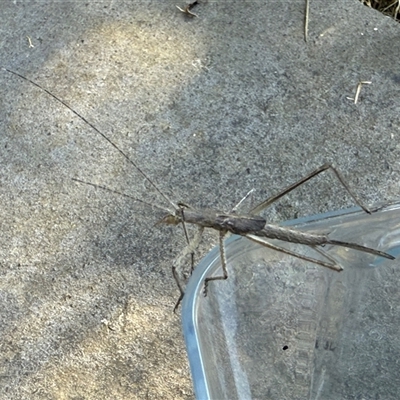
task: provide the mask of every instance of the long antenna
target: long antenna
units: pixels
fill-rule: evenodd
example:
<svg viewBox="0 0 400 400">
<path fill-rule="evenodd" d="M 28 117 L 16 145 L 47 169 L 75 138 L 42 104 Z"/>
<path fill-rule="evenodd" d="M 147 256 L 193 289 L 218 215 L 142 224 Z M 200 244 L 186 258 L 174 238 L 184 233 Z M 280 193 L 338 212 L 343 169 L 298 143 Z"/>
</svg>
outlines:
<svg viewBox="0 0 400 400">
<path fill-rule="evenodd" d="M 100 185 L 85 181 L 75 178 L 70 178 L 73 180 L 80 183 L 92 186 L 92 187 L 99 188 L 106 191 L 122 196 L 141 203 L 151 207 L 157 208 L 157 209 L 165 211 L 170 212 L 168 209 L 154 204 L 149 203 L 141 199 L 131 196 L 127 194 L 107 187 L 102 185 Z"/>
<path fill-rule="evenodd" d="M 133 165 L 136 169 L 153 187 L 159 194 L 173 206 L 175 210 L 179 207 L 163 193 L 157 186 L 137 164 L 132 160 L 115 144 L 103 133 L 85 118 L 76 111 L 66 103 L 48 90 L 26 77 L 18 73 L 8 69 L 4 67 L 2 69 L 23 79 L 29 82 L 40 89 L 48 94 L 66 107 L 79 118 L 86 123 L 96 132 L 100 135 L 114 147 L 127 161 Z"/>
</svg>

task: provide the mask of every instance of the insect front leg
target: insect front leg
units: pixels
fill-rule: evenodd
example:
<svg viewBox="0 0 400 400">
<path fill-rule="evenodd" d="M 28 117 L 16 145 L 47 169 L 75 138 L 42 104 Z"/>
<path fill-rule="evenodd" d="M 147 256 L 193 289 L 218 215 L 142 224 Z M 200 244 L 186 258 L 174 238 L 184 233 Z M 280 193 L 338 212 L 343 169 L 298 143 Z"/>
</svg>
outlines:
<svg viewBox="0 0 400 400">
<path fill-rule="evenodd" d="M 183 298 L 185 293 L 183 289 L 178 275 L 175 266 L 173 266 L 172 269 L 172 273 L 178 287 L 180 292 L 180 295 L 174 307 L 173 312 L 176 313 L 176 311 Z"/>
<path fill-rule="evenodd" d="M 181 280 L 178 273 L 178 269 L 181 269 L 184 263 L 184 259 L 189 253 L 191 257 L 191 264 L 190 275 L 194 269 L 194 257 L 195 251 L 198 247 L 202 237 L 205 228 L 200 226 L 192 240 L 189 240 L 185 224 L 183 224 L 185 232 L 185 236 L 188 242 L 187 246 L 182 250 L 180 254 L 176 259 L 175 264 L 172 268 L 172 272 L 175 280 L 180 291 L 180 296 L 174 308 L 175 313 L 184 296 L 184 291 L 182 287 Z"/>
</svg>

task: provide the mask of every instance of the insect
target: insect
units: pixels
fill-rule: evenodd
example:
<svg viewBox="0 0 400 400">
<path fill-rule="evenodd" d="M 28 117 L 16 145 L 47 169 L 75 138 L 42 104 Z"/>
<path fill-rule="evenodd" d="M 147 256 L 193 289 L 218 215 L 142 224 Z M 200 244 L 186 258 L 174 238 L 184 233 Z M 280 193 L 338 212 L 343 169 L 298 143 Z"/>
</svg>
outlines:
<svg viewBox="0 0 400 400">
<path fill-rule="evenodd" d="M 33 84 L 65 106 L 79 118 L 89 125 L 94 131 L 110 143 L 152 186 L 172 207 L 172 210 L 162 207 L 155 206 L 168 212 L 159 222 L 160 224 L 179 225 L 183 227 L 187 245 L 182 252 L 180 259 L 187 255 L 191 256 L 192 271 L 194 267 L 194 252 L 200 241 L 205 228 L 209 228 L 219 232 L 219 241 L 222 270 L 222 275 L 205 278 L 204 284 L 204 295 L 207 294 L 209 282 L 217 280 L 224 280 L 228 279 L 227 262 L 224 241 L 225 236 L 229 233 L 240 235 L 263 246 L 339 272 L 344 270 L 334 259 L 322 251 L 320 247 L 326 245 L 332 245 L 341 246 L 392 260 L 396 258 L 390 254 L 354 243 L 341 241 L 329 238 L 328 235 L 307 233 L 297 230 L 270 224 L 263 217 L 258 214 L 273 203 L 293 190 L 326 170 L 331 170 L 339 181 L 356 203 L 367 213 L 372 213 L 357 197 L 352 191 L 338 170 L 329 164 L 324 164 L 293 184 L 285 188 L 280 192 L 255 206 L 248 213 L 238 214 L 238 209 L 253 191 L 251 191 L 236 205 L 228 212 L 222 212 L 215 210 L 196 209 L 182 202 L 175 203 L 166 196 L 142 169 L 103 133 L 67 104 L 50 92 L 33 81 L 13 71 L 3 68 L 5 70 Z M 284 248 L 273 244 L 267 241 L 268 238 L 310 246 L 322 254 L 325 260 L 316 259 Z M 175 312 L 184 296 L 184 291 L 175 264 L 172 268 L 172 272 L 180 292 L 179 298 L 175 306 Z M 77 179 L 72 177 L 73 180 L 109 191 L 149 205 L 144 201 L 106 187 Z M 198 226 L 198 231 L 194 238 L 190 241 L 186 225 L 191 224 Z"/>
</svg>

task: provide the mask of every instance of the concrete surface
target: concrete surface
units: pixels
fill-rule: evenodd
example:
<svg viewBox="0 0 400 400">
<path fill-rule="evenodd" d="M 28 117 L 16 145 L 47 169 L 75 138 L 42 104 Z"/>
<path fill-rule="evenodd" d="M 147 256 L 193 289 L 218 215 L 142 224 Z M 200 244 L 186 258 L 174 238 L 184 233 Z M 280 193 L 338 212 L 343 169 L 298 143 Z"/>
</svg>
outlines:
<svg viewBox="0 0 400 400">
<path fill-rule="evenodd" d="M 398 67 L 400 25 L 355 0 L 311 1 L 308 44 L 303 39 L 304 2 L 245 2 L 239 1 L 203 2 L 194 9 L 199 18 L 189 19 L 175 8 L 176 1 L 98 1 L 94 2 L 20 1 L 2 2 L 1 21 L 1 65 L 27 76 L 60 97 L 112 138 L 171 198 L 199 206 L 229 209 L 250 189 L 257 188 L 256 199 L 262 199 L 328 160 L 336 164 L 366 203 L 399 198 L 400 148 L 400 75 Z M 168 206 L 112 147 L 62 105 L 27 82 L 1 70 L 0 75 L 1 170 L 0 315 L 0 397 L 6 399 L 179 399 L 194 398 L 179 319 L 172 312 L 178 293 L 171 275 L 171 265 L 185 242 L 180 228 L 153 226 L 163 213 L 112 194 L 73 182 L 72 176 L 105 185 L 158 204 Z M 272 207 L 269 217 L 275 221 L 350 206 L 351 201 L 328 173 Z M 373 82 L 363 88 L 356 106 L 350 100 L 360 79 Z M 216 242 L 211 234 L 200 250 L 205 252 Z"/>
</svg>

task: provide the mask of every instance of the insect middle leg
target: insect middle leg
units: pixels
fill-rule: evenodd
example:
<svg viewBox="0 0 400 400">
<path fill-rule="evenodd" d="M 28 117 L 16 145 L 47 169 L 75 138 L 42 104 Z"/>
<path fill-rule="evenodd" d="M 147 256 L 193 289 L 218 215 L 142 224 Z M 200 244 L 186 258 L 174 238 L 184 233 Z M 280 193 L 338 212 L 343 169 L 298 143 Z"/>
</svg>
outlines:
<svg viewBox="0 0 400 400">
<path fill-rule="evenodd" d="M 301 254 L 270 243 L 264 239 L 257 236 L 248 234 L 243 236 L 263 246 L 288 255 L 325 267 L 338 272 L 342 271 L 343 269 L 333 258 L 323 252 L 315 246 L 311 246 L 329 261 L 324 261 Z M 225 280 L 228 278 L 227 265 L 226 252 L 223 240 L 226 233 L 221 231 L 219 238 L 220 251 L 221 257 L 222 275 L 213 277 L 206 278 L 204 282 L 204 296 L 207 296 L 208 290 L 208 285 L 210 281 L 221 280 Z"/>
<path fill-rule="evenodd" d="M 230 214 L 233 214 L 237 212 L 237 210 L 242 204 L 245 201 L 251 196 L 253 195 L 255 189 L 251 189 L 238 203 L 234 206 L 230 212 Z"/>
<path fill-rule="evenodd" d="M 219 234 L 219 243 L 220 251 L 221 263 L 223 275 L 206 278 L 204 281 L 204 296 L 207 296 L 208 289 L 208 285 L 210 281 L 221 280 L 226 280 L 228 277 L 227 267 L 226 252 L 224 242 L 224 238 L 226 235 L 227 231 L 220 231 Z"/>
</svg>

